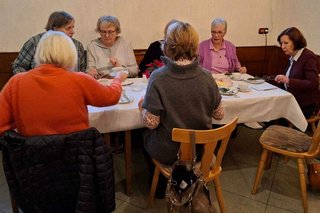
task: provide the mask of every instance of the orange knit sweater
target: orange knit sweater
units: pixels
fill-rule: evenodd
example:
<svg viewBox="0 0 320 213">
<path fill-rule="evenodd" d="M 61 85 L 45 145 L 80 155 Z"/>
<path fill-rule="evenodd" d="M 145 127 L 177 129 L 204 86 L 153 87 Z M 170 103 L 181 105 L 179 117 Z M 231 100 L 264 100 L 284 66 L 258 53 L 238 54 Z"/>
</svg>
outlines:
<svg viewBox="0 0 320 213">
<path fill-rule="evenodd" d="M 100 106 L 107 106 L 117 104 L 121 95 L 122 89 L 120 80 L 115 79 L 110 86 L 104 86 L 88 75 L 84 73 L 76 72 L 70 72 L 49 64 L 45 64 L 27 72 L 17 74 L 11 78 L 2 90 L 0 94 L 0 136 L 7 130 L 17 128 L 18 132 L 25 136 L 55 134 L 64 134 L 85 129 L 89 127 L 87 105 Z"/>
</svg>

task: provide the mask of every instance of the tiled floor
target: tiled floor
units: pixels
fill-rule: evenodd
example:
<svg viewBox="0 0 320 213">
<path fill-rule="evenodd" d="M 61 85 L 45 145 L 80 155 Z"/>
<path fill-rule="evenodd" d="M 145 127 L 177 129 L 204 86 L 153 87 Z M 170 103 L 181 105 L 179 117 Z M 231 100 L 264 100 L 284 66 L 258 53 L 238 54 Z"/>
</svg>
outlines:
<svg viewBox="0 0 320 213">
<path fill-rule="evenodd" d="M 295 161 L 291 160 L 285 165 L 281 157 L 274 156 L 270 170 L 265 171 L 262 180 L 262 185 L 259 189 L 256 195 L 252 195 L 251 191 L 259 158 L 260 158 L 261 150 L 258 139 L 263 130 L 252 130 L 239 124 L 237 138 L 230 141 L 229 145 L 222 164 L 223 170 L 221 177 L 221 181 L 224 198 L 228 213 L 276 213 L 303 212 L 300 196 L 298 174 Z M 124 163 L 123 154 L 114 154 L 114 160 L 116 183 L 116 213 L 138 213 L 153 212 L 157 213 L 166 212 L 166 204 L 164 199 L 160 200 L 156 198 L 154 208 L 150 209 L 146 208 L 146 201 L 149 190 L 147 184 L 148 174 L 140 146 L 136 146 L 133 150 L 133 169 L 134 173 L 133 186 L 133 195 L 127 196 L 124 192 Z M 0 168 L 0 213 L 7 213 L 11 212 L 10 202 L 8 194 L 8 189 L 2 168 Z M 308 190 L 308 197 L 309 213 L 320 213 L 320 191 Z M 219 210 L 217 201 L 213 204 Z"/>
</svg>

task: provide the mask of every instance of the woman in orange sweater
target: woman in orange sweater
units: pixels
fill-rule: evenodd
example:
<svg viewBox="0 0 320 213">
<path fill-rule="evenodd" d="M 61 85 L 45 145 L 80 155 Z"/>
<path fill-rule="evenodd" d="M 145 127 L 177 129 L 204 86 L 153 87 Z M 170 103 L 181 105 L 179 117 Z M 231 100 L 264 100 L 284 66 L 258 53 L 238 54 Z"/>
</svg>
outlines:
<svg viewBox="0 0 320 213">
<path fill-rule="evenodd" d="M 127 74 L 121 73 L 113 80 L 111 86 L 103 86 L 93 78 L 85 73 L 75 72 L 71 71 L 77 63 L 77 54 L 76 49 L 71 39 L 62 32 L 54 31 L 48 31 L 41 39 L 38 45 L 35 56 L 36 67 L 28 72 L 20 73 L 12 77 L 5 86 L 0 93 L 0 136 L 6 131 L 16 128 L 19 133 L 25 136 L 56 134 L 65 134 L 85 129 L 89 127 L 87 105 L 100 106 L 107 106 L 117 104 L 121 95 L 122 90 L 121 83 L 127 78 Z"/>
</svg>

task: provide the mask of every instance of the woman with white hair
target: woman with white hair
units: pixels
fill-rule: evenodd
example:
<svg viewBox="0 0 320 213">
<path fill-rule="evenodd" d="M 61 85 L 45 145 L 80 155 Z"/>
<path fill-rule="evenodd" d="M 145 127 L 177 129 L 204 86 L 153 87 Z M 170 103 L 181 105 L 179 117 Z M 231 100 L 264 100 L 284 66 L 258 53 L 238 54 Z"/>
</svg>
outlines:
<svg viewBox="0 0 320 213">
<path fill-rule="evenodd" d="M 77 51 L 72 39 L 63 32 L 55 31 L 47 31 L 41 38 L 37 47 L 35 55 L 36 67 L 28 72 L 18 73 L 10 79 L 0 93 L 0 109 L 1 113 L 0 122 L 0 135 L 2 135 L 5 131 L 15 129 L 23 136 L 58 134 L 65 134 L 86 129 L 89 127 L 87 105 L 100 106 L 107 106 L 117 104 L 122 93 L 121 82 L 125 80 L 128 75 L 121 73 L 115 78 L 110 86 L 104 86 L 86 74 L 72 71 L 77 63 Z"/>
<path fill-rule="evenodd" d="M 247 69 L 243 66 L 241 66 L 236 54 L 236 48 L 234 44 L 229 41 L 225 40 L 224 37 L 227 31 L 227 23 L 223 18 L 218 18 L 213 20 L 211 24 L 211 38 L 201 42 L 199 45 L 198 54 L 199 52 L 200 62 L 201 66 L 207 69 L 213 73 L 227 73 L 227 72 L 231 73 L 237 71 L 241 73 L 246 73 Z"/>
<path fill-rule="evenodd" d="M 88 74 L 97 78 L 102 77 L 110 77 L 109 75 L 113 67 L 123 67 L 129 71 L 129 77 L 136 77 L 138 74 L 138 68 L 133 49 L 130 43 L 121 36 L 119 35 L 121 32 L 120 22 L 116 17 L 112 16 L 103 16 L 98 19 L 97 24 L 96 30 L 100 35 L 100 37 L 91 41 L 87 48 L 87 70 Z"/>
</svg>

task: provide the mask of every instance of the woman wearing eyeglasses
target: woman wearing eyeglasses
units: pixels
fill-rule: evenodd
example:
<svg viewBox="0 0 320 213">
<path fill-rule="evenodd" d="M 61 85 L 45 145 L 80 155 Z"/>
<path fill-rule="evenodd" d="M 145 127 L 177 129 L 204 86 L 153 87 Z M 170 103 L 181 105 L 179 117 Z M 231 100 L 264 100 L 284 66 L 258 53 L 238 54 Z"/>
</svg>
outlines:
<svg viewBox="0 0 320 213">
<path fill-rule="evenodd" d="M 138 73 L 138 68 L 134 53 L 131 44 L 118 34 L 122 33 L 121 32 L 120 23 L 116 17 L 112 16 L 103 16 L 98 19 L 97 24 L 96 32 L 100 33 L 100 37 L 94 40 L 88 45 L 87 50 L 87 73 L 95 77 L 108 77 L 113 67 L 122 67 L 126 68 L 129 72 L 129 77 L 135 77 Z"/>
<path fill-rule="evenodd" d="M 227 31 L 227 22 L 222 18 L 218 18 L 213 20 L 211 24 L 211 33 L 212 37 L 210 39 L 203 41 L 199 44 L 198 55 L 199 53 L 200 63 L 203 67 L 207 69 L 213 73 L 224 73 L 238 71 L 241 73 L 246 73 L 247 69 L 243 65 L 242 67 L 237 57 L 235 45 L 229 41 L 225 40 L 224 37 Z"/>
</svg>

